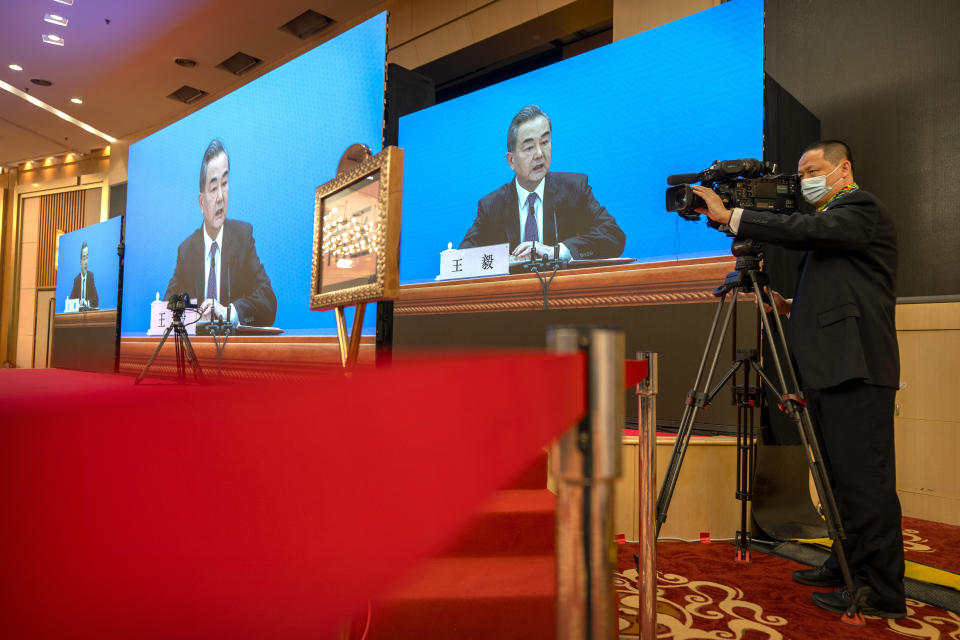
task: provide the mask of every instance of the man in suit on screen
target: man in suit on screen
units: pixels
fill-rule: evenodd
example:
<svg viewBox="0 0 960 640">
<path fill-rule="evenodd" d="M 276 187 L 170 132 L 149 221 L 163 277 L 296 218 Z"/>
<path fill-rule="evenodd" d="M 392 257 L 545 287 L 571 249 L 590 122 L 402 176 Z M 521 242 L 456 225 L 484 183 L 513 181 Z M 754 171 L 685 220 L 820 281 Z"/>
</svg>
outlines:
<svg viewBox="0 0 960 640">
<path fill-rule="evenodd" d="M 625 235 L 612 216 L 594 198 L 586 174 L 550 172 L 552 124 L 549 118 L 537 105 L 527 105 L 513 118 L 508 129 L 506 160 L 515 174 L 514 179 L 480 199 L 476 218 L 458 248 L 464 248 L 509 243 L 512 260 L 529 259 L 531 252 L 539 256 L 554 257 L 554 247 L 558 246 L 561 260 L 620 257 L 625 245 Z"/>
<path fill-rule="evenodd" d="M 87 270 L 88 264 L 89 248 L 87 243 L 83 242 L 81 249 L 80 263 L 81 267 L 81 271 L 75 278 L 70 298 L 79 299 L 79 306 L 82 308 L 90 308 L 94 309 L 98 308 L 99 299 L 94 280 L 94 273 Z"/>
<path fill-rule="evenodd" d="M 831 139 L 811 145 L 801 157 L 798 169 L 804 198 L 818 208 L 816 213 L 787 215 L 744 209 L 727 210 L 716 193 L 698 184 L 691 188 L 706 201 L 707 208 L 697 210 L 722 224 L 728 224 L 739 238 L 748 238 L 806 252 L 794 296 L 789 301 L 773 291 L 773 301 L 779 313 L 788 315 L 786 327 L 813 425 L 822 448 L 846 536 L 843 546 L 855 587 L 870 587 L 863 614 L 899 619 L 906 615 L 901 511 L 896 489 L 894 445 L 894 401 L 899 382 L 899 355 L 895 324 L 897 243 L 894 221 L 880 201 L 854 183 L 852 154 L 847 144 Z M 818 587 L 839 587 L 844 583 L 835 554 L 820 567 L 793 572 L 794 581 Z M 816 605 L 839 614 L 850 606 L 851 595 L 844 590 L 811 594 Z"/>
<path fill-rule="evenodd" d="M 229 163 L 228 155 L 220 140 L 215 139 L 208 146 L 201 164 L 199 201 L 203 224 L 179 245 L 175 270 L 168 285 L 165 297 L 186 292 L 193 298 L 202 300 L 198 307 L 202 318 L 228 320 L 234 324 L 272 326 L 276 316 L 277 301 L 269 279 L 255 249 L 251 223 L 227 219 Z"/>
</svg>

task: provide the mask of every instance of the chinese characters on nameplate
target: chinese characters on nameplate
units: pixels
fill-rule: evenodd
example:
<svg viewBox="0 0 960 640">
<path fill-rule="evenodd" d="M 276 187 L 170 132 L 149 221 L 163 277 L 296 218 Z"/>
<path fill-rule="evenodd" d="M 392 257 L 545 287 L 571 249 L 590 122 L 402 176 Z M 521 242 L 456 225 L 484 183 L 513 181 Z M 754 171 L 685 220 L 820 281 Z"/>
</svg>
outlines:
<svg viewBox="0 0 960 640">
<path fill-rule="evenodd" d="M 159 292 L 157 292 L 155 300 L 151 302 L 150 319 L 150 327 L 147 333 L 148 336 L 161 336 L 169 326 L 173 319 L 173 311 L 167 308 L 167 301 L 161 300 Z M 200 318 L 197 309 L 191 308 L 184 310 L 183 319 L 183 323 L 189 336 L 196 336 L 196 321 Z M 196 304 L 196 299 L 191 299 L 192 304 Z"/>
<path fill-rule="evenodd" d="M 495 275 L 505 275 L 509 273 L 509 243 L 464 249 L 453 249 L 451 244 L 440 255 L 440 272 L 436 279 L 440 280 L 481 277 Z"/>
</svg>

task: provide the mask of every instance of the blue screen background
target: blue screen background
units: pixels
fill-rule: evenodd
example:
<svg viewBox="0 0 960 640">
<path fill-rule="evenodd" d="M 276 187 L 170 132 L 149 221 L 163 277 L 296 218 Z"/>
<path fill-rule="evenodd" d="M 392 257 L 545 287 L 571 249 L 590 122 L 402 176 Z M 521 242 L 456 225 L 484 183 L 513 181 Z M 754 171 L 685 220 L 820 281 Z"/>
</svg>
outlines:
<svg viewBox="0 0 960 640">
<path fill-rule="evenodd" d="M 252 223 L 256 249 L 278 299 L 275 325 L 292 334 L 331 334 L 337 332 L 333 312 L 313 312 L 309 308 L 315 188 L 335 178 L 337 164 L 343 152 L 353 143 L 364 143 L 376 154 L 382 147 L 386 29 L 387 13 L 382 13 L 255 80 L 202 109 L 132 145 L 129 152 L 124 300 L 122 319 L 122 335 L 143 335 L 148 330 L 150 304 L 158 291 L 162 297 L 175 267 L 178 245 L 203 222 L 198 202 L 200 164 L 209 141 L 219 137 L 228 152 L 230 162 L 229 195 L 227 217 Z M 365 329 L 375 327 L 375 313 L 366 314 Z"/>
<path fill-rule="evenodd" d="M 98 309 L 117 309 L 119 265 L 119 258 L 117 248 L 121 238 L 121 218 L 117 217 L 60 236 L 58 252 L 55 313 L 63 313 L 65 301 L 72 291 L 74 279 L 80 272 L 80 255 L 83 242 L 88 243 L 88 272 L 94 273 L 94 283 L 98 293 Z"/>
<path fill-rule="evenodd" d="M 550 117 L 553 125 L 551 170 L 587 173 L 596 199 L 614 216 L 628 238 L 623 255 L 648 262 L 729 254 L 731 239 L 699 222 L 693 224 L 665 211 L 666 175 L 699 172 L 718 159 L 762 158 L 763 88 L 763 0 L 735 0 L 400 119 L 399 141 L 405 152 L 405 176 L 401 248 L 400 281 L 405 284 L 433 281 L 439 270 L 439 254 L 451 242 L 456 249 L 475 218 L 478 200 L 514 178 L 505 158 L 507 128 L 514 115 L 526 104 L 538 104 Z"/>
</svg>

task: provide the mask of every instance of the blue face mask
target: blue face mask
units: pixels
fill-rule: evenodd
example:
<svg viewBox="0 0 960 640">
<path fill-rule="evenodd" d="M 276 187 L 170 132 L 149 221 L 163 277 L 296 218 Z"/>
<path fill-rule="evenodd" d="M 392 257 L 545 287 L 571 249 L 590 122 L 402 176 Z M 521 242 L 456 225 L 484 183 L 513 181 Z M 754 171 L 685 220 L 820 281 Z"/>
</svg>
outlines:
<svg viewBox="0 0 960 640">
<path fill-rule="evenodd" d="M 826 184 L 827 177 L 836 171 L 840 167 L 839 163 L 832 171 L 827 174 L 808 178 L 801 180 L 801 191 L 803 196 L 808 203 L 815 205 L 826 196 L 839 181 L 835 182 L 829 188 Z"/>
</svg>

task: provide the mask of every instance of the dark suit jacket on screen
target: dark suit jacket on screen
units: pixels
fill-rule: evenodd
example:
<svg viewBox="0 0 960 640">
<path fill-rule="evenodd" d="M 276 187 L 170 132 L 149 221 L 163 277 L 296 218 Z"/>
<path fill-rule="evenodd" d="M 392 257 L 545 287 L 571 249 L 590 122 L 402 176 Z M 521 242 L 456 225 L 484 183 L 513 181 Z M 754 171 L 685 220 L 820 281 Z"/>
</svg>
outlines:
<svg viewBox="0 0 960 640">
<path fill-rule="evenodd" d="M 574 259 L 610 258 L 620 256 L 625 246 L 625 235 L 611 215 L 594 198 L 586 175 L 574 173 L 551 173 L 545 176 L 542 207 L 543 223 L 543 243 L 548 244 L 564 243 Z M 518 200 L 515 179 L 479 200 L 476 219 L 458 248 L 477 247 L 509 242 L 511 251 L 522 242 Z"/>
<path fill-rule="evenodd" d="M 830 387 L 855 378 L 870 384 L 896 388 L 899 384 L 899 356 L 895 325 L 895 284 L 897 261 L 896 235 L 893 220 L 882 204 L 871 193 L 855 190 L 836 199 L 821 213 L 784 215 L 748 210 L 743 211 L 737 236 L 773 243 L 791 249 L 806 250 L 788 324 L 791 348 L 805 385 L 815 389 Z"/>
<path fill-rule="evenodd" d="M 94 282 L 94 277 L 93 272 L 87 270 L 86 293 L 86 298 L 89 302 L 89 306 L 97 309 L 99 300 L 96 288 Z M 69 298 L 80 298 L 81 294 L 81 274 L 77 274 L 74 280 L 73 288 Z"/>
<path fill-rule="evenodd" d="M 266 272 L 259 259 L 255 248 L 251 223 L 228 219 L 223 224 L 223 253 L 221 257 L 220 290 L 220 303 L 226 306 L 233 303 L 242 325 L 272 326 L 276 316 L 277 301 Z M 186 292 L 199 301 L 204 300 L 208 273 L 204 273 L 204 254 L 203 227 L 201 226 L 179 245 L 176 266 L 164 297 L 167 301 L 172 294 Z"/>
</svg>

